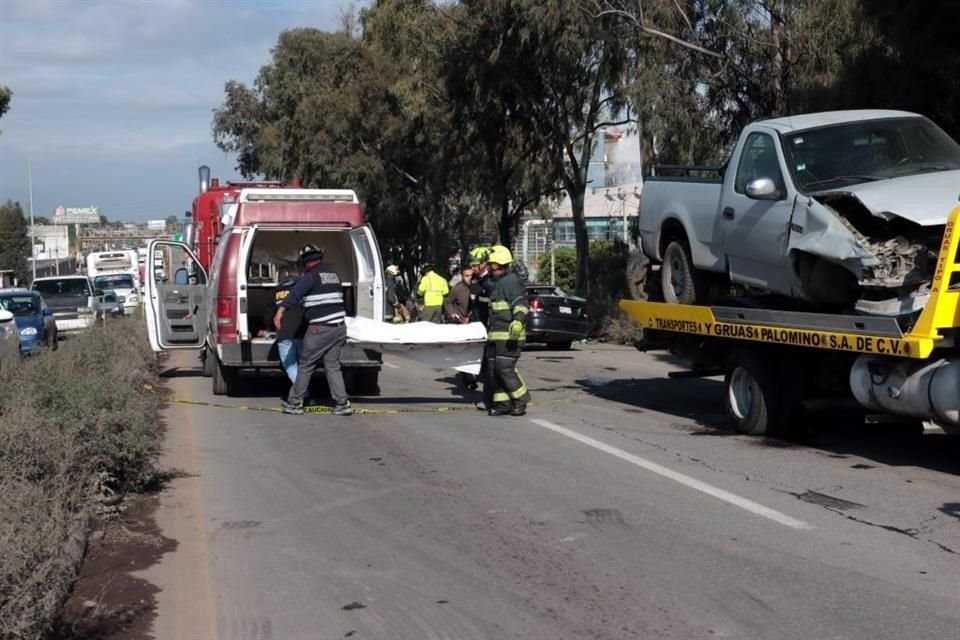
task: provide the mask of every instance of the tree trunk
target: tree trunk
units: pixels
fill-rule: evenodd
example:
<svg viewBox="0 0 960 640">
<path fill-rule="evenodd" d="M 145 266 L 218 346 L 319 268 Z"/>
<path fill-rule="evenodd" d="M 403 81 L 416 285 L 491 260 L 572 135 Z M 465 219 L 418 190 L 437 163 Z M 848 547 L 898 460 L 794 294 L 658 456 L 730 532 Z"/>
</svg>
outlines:
<svg viewBox="0 0 960 640">
<path fill-rule="evenodd" d="M 784 54 L 783 13 L 779 0 L 774 0 L 770 9 L 770 22 L 773 47 L 773 58 L 772 65 L 773 69 L 774 115 L 785 115 L 787 107 L 786 102 L 785 69 Z"/>
<path fill-rule="evenodd" d="M 512 213 L 508 202 L 503 198 L 500 203 L 501 207 L 500 218 L 498 227 L 499 237 L 499 243 L 504 246 L 510 248 L 513 237 L 513 231 L 514 223 Z"/>
<path fill-rule="evenodd" d="M 576 246 L 576 273 L 575 286 L 577 295 L 586 298 L 589 294 L 589 242 L 585 220 L 585 187 L 576 186 L 569 193 L 571 200 Z"/>
</svg>

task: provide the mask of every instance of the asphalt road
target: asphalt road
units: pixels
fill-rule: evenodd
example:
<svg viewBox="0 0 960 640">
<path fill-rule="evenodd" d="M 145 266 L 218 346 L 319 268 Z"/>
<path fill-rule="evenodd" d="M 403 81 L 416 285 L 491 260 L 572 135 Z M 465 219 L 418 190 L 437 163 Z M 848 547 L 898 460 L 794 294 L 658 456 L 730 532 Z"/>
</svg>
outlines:
<svg viewBox="0 0 960 640">
<path fill-rule="evenodd" d="M 186 472 L 164 492 L 157 522 L 178 547 L 142 575 L 160 588 L 154 634 L 157 638 L 285 639 L 702 638 L 810 639 L 955 638 L 960 621 L 960 443 L 934 431 L 913 439 L 866 426 L 811 424 L 811 432 L 793 443 L 749 438 L 723 431 L 720 380 L 665 378 L 675 366 L 668 358 L 602 345 L 577 347 L 573 352 L 529 351 L 520 365 L 537 403 L 525 418 L 489 418 L 472 407 L 473 396 L 457 389 L 453 376 L 391 358 L 383 372 L 380 397 L 356 399 L 355 406 L 379 411 L 344 419 L 320 414 L 292 417 L 265 411 L 172 404 L 166 413 L 170 441 L 166 463 Z M 243 398 L 214 399 L 193 355 L 182 353 L 169 361 L 168 384 L 178 399 L 262 408 L 275 407 L 285 386 L 280 379 L 249 381 Z"/>
</svg>

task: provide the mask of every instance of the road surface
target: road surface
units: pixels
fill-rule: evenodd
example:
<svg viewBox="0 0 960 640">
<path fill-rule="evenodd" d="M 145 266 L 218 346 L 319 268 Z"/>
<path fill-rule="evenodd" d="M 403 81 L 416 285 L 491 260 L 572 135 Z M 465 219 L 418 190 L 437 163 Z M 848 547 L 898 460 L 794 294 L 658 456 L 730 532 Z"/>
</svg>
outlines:
<svg viewBox="0 0 960 640">
<path fill-rule="evenodd" d="M 345 418 L 317 414 L 293 417 L 256 409 L 274 408 L 285 388 L 281 378 L 249 381 L 242 398 L 214 398 L 193 354 L 179 354 L 168 360 L 167 383 L 177 399 L 231 405 L 227 408 L 173 403 L 164 413 L 169 432 L 166 464 L 186 472 L 162 494 L 157 523 L 178 547 L 141 575 L 159 588 L 155 638 L 288 639 L 537 639 L 634 638 L 881 639 L 958 637 L 960 610 L 960 444 L 935 431 L 914 439 L 865 427 L 815 425 L 799 442 L 768 441 L 730 434 L 723 429 L 720 380 L 665 378 L 677 366 L 667 357 L 622 347 L 580 345 L 571 352 L 529 351 L 520 366 L 537 403 L 524 418 L 490 418 L 471 407 L 475 395 L 458 389 L 452 376 L 388 357 L 378 398 L 357 398 L 355 406 L 377 412 Z"/>
</svg>

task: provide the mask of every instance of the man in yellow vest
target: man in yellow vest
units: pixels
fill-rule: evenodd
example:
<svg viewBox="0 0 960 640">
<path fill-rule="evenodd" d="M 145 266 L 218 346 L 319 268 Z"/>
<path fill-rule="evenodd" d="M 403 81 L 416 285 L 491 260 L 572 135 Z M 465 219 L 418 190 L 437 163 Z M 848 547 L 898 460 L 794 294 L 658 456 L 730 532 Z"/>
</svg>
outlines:
<svg viewBox="0 0 960 640">
<path fill-rule="evenodd" d="M 432 264 L 426 263 L 422 268 L 422 275 L 417 290 L 417 294 L 421 301 L 420 320 L 437 323 L 442 322 L 444 300 L 449 292 L 449 287 L 447 281 L 436 273 Z"/>
</svg>

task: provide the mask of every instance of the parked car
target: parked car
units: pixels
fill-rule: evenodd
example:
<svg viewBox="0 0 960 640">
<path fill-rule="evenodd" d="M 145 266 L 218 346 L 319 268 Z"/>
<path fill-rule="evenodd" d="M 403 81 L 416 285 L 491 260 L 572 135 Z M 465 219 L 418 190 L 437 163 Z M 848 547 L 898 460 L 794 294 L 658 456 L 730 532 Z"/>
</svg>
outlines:
<svg viewBox="0 0 960 640">
<path fill-rule="evenodd" d="M 529 313 L 526 322 L 527 342 L 547 343 L 548 348 L 560 350 L 570 350 L 573 341 L 585 339 L 589 332 L 589 321 L 586 309 L 586 301 L 582 298 L 568 295 L 558 287 L 550 285 L 531 285 L 527 287 Z"/>
<path fill-rule="evenodd" d="M 42 295 L 53 312 L 58 333 L 65 334 L 84 330 L 95 322 L 101 312 L 100 308 L 103 294 L 101 291 L 98 296 L 89 279 L 81 274 L 38 278 L 32 282 L 32 289 Z"/>
<path fill-rule="evenodd" d="M 14 314 L 4 309 L 0 309 L 0 370 L 4 369 L 20 357 L 20 341 Z"/>
<path fill-rule="evenodd" d="M 45 345 L 53 350 L 57 349 L 57 331 L 53 313 L 40 294 L 26 289 L 0 291 L 0 308 L 14 314 L 15 321 L 19 336 L 21 353 L 28 354 Z"/>
</svg>

